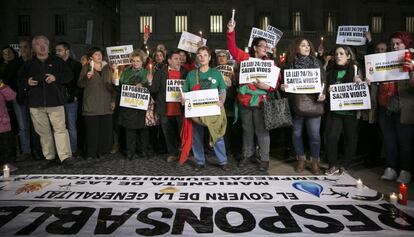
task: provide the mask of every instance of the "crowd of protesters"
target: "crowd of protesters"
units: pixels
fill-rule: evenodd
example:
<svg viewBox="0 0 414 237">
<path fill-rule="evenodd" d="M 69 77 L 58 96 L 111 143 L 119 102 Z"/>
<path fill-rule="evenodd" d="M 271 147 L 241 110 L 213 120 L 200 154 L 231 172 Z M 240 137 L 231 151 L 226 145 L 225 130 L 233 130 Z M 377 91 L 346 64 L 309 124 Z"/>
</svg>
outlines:
<svg viewBox="0 0 414 237">
<path fill-rule="evenodd" d="M 148 44 L 149 34 L 144 34 L 144 45 L 129 55 L 130 65 L 121 67 L 107 64 L 102 48 L 93 47 L 78 61 L 72 58 L 70 43 L 58 42 L 51 46 L 48 38 L 40 35 L 19 44 L 19 54 L 10 46 L 3 47 L 0 71 L 0 139 L 1 163 L 32 159 L 44 160 L 40 168 L 44 169 L 61 164 L 67 169 L 85 161 L 98 162 L 113 153 L 120 152 L 129 160 L 149 158 L 156 153 L 164 153 L 168 162 L 178 161 L 192 151 L 196 171 L 205 168 L 205 152 L 214 153 L 221 170 L 230 171 L 228 156 L 234 157 L 239 167 L 248 162 L 255 162 L 261 171 L 268 170 L 272 144 L 270 131 L 266 130 L 264 123 L 263 103 L 271 93 L 278 91 L 290 100 L 293 126 L 288 128 L 296 159 L 295 171 L 301 173 L 307 168 L 307 155 L 311 161 L 310 172 L 315 175 L 322 174 L 319 163 L 323 153 L 329 166 L 325 175 L 340 174 L 347 171 L 356 158 L 358 146 L 375 147 L 376 156 L 384 155 L 384 172 L 381 179 L 406 183 L 411 182 L 413 169 L 414 115 L 414 79 L 413 62 L 407 59 L 403 65 L 409 68 L 410 80 L 372 83 L 364 77 L 363 52 L 357 47 L 338 45 L 331 50 L 325 50 L 322 44 L 316 49 L 308 38 L 295 38 L 289 46 L 285 60 L 281 61 L 276 55 L 276 49 L 270 54 L 265 38 L 255 38 L 247 51 L 238 48 L 235 37 L 236 22 L 230 19 L 226 35 L 227 50 L 212 51 L 201 42 L 194 58 L 187 51 L 168 49 L 160 42 L 149 56 Z M 166 102 L 166 79 L 172 80 L 185 79 L 182 91 L 218 89 L 221 116 L 202 117 L 194 119 L 185 119 L 181 102 Z M 370 86 L 372 106 L 371 110 L 351 111 L 331 111 L 329 105 L 329 85 L 365 81 Z M 325 86 L 320 94 L 299 95 L 284 92 L 289 86 L 283 83 L 283 69 L 319 69 Z M 238 85 L 238 64 L 251 58 L 258 60 L 274 60 L 275 65 L 282 69 L 274 88 L 258 80 L 250 84 Z M 150 117 L 146 111 L 127 108 L 119 106 L 120 89 L 122 85 L 132 85 L 138 88 L 147 88 L 151 95 L 150 105 L 155 112 Z M 366 54 L 409 49 L 413 43 L 412 35 L 405 32 L 396 32 L 390 35 L 388 40 L 373 42 L 371 34 L 366 32 Z M 296 112 L 294 100 L 310 99 L 324 107 L 323 113 L 309 116 Z M 215 68 L 230 64 L 235 67 L 231 72 L 223 74 Z M 381 137 L 382 141 L 375 142 L 376 137 Z"/>
</svg>

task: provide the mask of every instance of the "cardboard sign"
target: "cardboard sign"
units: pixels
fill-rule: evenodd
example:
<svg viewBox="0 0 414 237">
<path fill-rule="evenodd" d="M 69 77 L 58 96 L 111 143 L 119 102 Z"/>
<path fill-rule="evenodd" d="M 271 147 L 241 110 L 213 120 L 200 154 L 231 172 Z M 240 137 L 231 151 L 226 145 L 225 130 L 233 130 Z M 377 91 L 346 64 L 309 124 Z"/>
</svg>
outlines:
<svg viewBox="0 0 414 237">
<path fill-rule="evenodd" d="M 246 84 L 258 81 L 261 81 L 266 84 L 274 88 L 276 87 L 277 80 L 280 72 L 280 68 L 274 66 L 274 62 L 271 60 L 263 60 L 251 58 L 251 59 L 244 61 L 240 62 L 240 67 L 239 84 Z"/>
<path fill-rule="evenodd" d="M 218 104 L 219 100 L 218 91 L 217 89 L 209 89 L 205 90 L 198 90 L 184 93 L 185 105 L 185 118 L 195 117 L 199 117 L 217 115 L 221 114 L 219 105 Z"/>
<path fill-rule="evenodd" d="M 148 89 L 144 87 L 140 88 L 135 87 L 137 86 L 131 85 L 122 85 L 122 88 L 120 102 L 120 106 L 130 108 L 142 110 L 147 110 L 150 98 L 150 94 Z"/>
<path fill-rule="evenodd" d="M 365 63 L 366 77 L 373 82 L 378 82 L 399 80 L 403 80 L 410 79 L 408 72 L 403 72 L 403 64 L 405 61 L 404 56 L 405 50 L 401 50 L 399 51 L 395 51 L 384 53 L 373 54 L 369 55 L 365 55 Z"/>
<path fill-rule="evenodd" d="M 267 28 L 267 30 L 265 31 L 270 32 L 276 35 L 275 45 L 274 45 L 275 47 L 283 35 L 283 32 L 275 27 L 274 27 L 270 25 L 268 25 Z"/>
<path fill-rule="evenodd" d="M 284 91 L 291 93 L 301 94 L 320 93 L 322 89 L 321 86 L 321 74 L 320 69 L 289 69 L 284 71 L 284 84 L 289 85 Z"/>
<path fill-rule="evenodd" d="M 129 58 L 130 55 L 133 51 L 133 46 L 131 45 L 125 45 L 121 46 L 116 46 L 108 47 L 106 48 L 109 61 L 110 64 L 121 65 L 127 65 L 131 64 Z"/>
<path fill-rule="evenodd" d="M 335 84 L 330 86 L 330 107 L 331 111 L 362 110 L 371 108 L 371 101 L 370 97 L 369 88 L 366 83 L 343 83 L 341 84 Z"/>
<path fill-rule="evenodd" d="M 366 39 L 364 33 L 369 31 L 369 26 L 339 26 L 336 40 L 336 44 L 343 45 L 352 45 L 356 46 L 365 45 L 366 43 Z"/>
<path fill-rule="evenodd" d="M 199 35 L 197 35 L 184 31 L 183 31 L 180 38 L 179 43 L 177 47 L 179 49 L 181 49 L 191 53 L 196 53 L 198 48 L 198 41 L 199 43 L 202 39 L 204 45 L 207 45 L 207 39 L 203 38 L 201 39 Z"/>
<path fill-rule="evenodd" d="M 234 70 L 233 66 L 227 65 L 219 65 L 215 68 L 222 74 L 223 78 L 223 79 L 227 87 L 230 87 L 232 84 L 231 76 L 232 78 L 234 71 Z"/>
<path fill-rule="evenodd" d="M 276 43 L 277 35 L 271 32 L 261 30 L 261 29 L 253 27 L 251 31 L 250 38 L 248 43 L 248 47 L 251 47 L 252 43 L 254 39 L 259 37 L 264 38 L 267 42 L 267 50 L 268 52 L 272 52 L 272 48 L 275 47 Z"/>
<path fill-rule="evenodd" d="M 167 79 L 166 84 L 166 102 L 180 102 L 181 100 L 181 92 L 180 92 L 185 80 L 181 79 Z"/>
</svg>

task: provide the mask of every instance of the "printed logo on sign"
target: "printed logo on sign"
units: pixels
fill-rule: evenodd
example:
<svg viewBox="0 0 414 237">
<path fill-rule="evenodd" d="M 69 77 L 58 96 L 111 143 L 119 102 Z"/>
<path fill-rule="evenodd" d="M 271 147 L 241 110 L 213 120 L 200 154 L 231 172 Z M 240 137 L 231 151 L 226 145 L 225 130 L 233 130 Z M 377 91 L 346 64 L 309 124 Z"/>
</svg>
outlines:
<svg viewBox="0 0 414 237">
<path fill-rule="evenodd" d="M 323 189 L 324 188 L 320 185 L 316 183 L 312 182 L 296 182 L 292 184 L 293 187 L 298 190 L 303 192 L 308 193 L 317 197 L 320 198 L 320 194 L 322 193 Z"/>
</svg>

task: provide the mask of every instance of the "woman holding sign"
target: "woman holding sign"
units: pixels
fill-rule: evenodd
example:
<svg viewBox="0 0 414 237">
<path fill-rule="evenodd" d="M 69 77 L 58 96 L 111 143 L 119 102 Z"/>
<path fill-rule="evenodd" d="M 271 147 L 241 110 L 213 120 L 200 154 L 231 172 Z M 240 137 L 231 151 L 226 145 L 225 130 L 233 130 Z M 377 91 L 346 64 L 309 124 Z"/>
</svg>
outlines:
<svg viewBox="0 0 414 237">
<path fill-rule="evenodd" d="M 243 85 L 239 87 L 237 95 L 242 125 L 243 137 L 243 156 L 239 162 L 239 167 L 246 159 L 250 159 L 253 162 L 257 161 L 255 154 L 255 144 L 254 135 L 256 135 L 257 140 L 260 150 L 260 162 L 259 169 L 262 171 L 267 171 L 269 166 L 270 138 L 269 131 L 265 129 L 264 123 L 263 106 L 263 102 L 267 97 L 267 93 L 273 91 L 275 89 L 260 81 L 257 81 L 252 83 Z M 228 28 L 226 36 L 228 49 L 233 58 L 239 63 L 253 58 L 264 60 L 272 60 L 267 57 L 267 41 L 263 38 L 255 38 L 253 41 L 248 53 L 236 47 L 235 30 L 236 22 L 232 18 L 227 25 Z"/>
<path fill-rule="evenodd" d="M 358 128 L 359 122 L 356 111 L 344 110 L 338 111 L 330 111 L 327 113 L 325 133 L 325 148 L 326 154 L 329 164 L 329 169 L 324 173 L 327 175 L 331 175 L 340 174 L 346 171 L 349 167 L 356 151 L 358 139 Z M 361 82 L 361 79 L 356 71 L 355 72 L 356 66 L 355 54 L 349 46 L 338 46 L 335 50 L 335 63 L 332 69 L 327 73 L 327 89 L 331 85 L 344 83 Z M 338 144 L 341 133 L 344 135 L 344 157 L 342 161 L 338 160 Z"/>
<path fill-rule="evenodd" d="M 319 174 L 319 160 L 321 139 L 320 138 L 320 131 L 321 117 L 324 112 L 322 102 L 325 100 L 324 87 L 320 93 L 308 94 L 296 94 L 294 91 L 289 97 L 290 102 L 293 113 L 293 134 L 292 139 L 298 161 L 295 170 L 300 173 L 305 169 L 306 163 L 306 156 L 304 151 L 303 138 L 303 126 L 306 126 L 309 143 L 310 153 L 310 158 L 312 162 L 311 170 L 312 174 L 317 175 Z M 315 56 L 315 51 L 313 45 L 308 39 L 302 38 L 298 38 L 293 41 L 288 50 L 285 73 L 289 71 L 298 72 L 300 71 L 288 69 L 320 69 L 315 72 L 320 76 L 315 75 L 311 77 L 320 77 L 319 83 L 325 84 L 323 73 L 324 71 L 320 62 Z M 288 88 L 288 84 L 282 84 L 280 89 L 284 90 Z M 296 78 L 305 80 L 310 78 Z"/>
<path fill-rule="evenodd" d="M 401 80 L 397 82 L 383 82 L 379 85 L 378 94 L 378 115 L 380 127 L 383 134 L 383 143 L 385 147 L 386 161 L 386 168 L 381 178 L 385 180 L 397 180 L 397 182 L 408 183 L 412 180 L 413 159 L 414 123 L 414 87 L 409 80 Z M 404 50 L 412 46 L 413 40 L 410 34 L 406 32 L 395 32 L 390 37 L 390 44 L 392 51 Z M 406 52 L 406 58 L 403 66 L 409 73 L 411 79 L 413 79 L 413 65 L 410 53 Z M 397 177 L 397 170 L 401 170 L 399 176 Z"/>
<path fill-rule="evenodd" d="M 126 131 L 126 140 L 127 158 L 130 160 L 138 158 L 136 154 L 136 145 L 140 143 L 143 156 L 145 157 L 149 156 L 148 152 L 149 148 L 149 134 L 145 124 L 146 110 L 136 109 L 135 108 L 119 107 L 119 125 L 125 127 Z M 131 66 L 125 69 L 120 78 L 120 85 L 130 85 L 136 86 L 136 88 L 141 90 L 144 87 L 149 87 L 149 81 L 152 80 L 152 76 L 147 69 L 143 69 L 143 63 L 146 62 L 147 54 L 141 50 L 135 50 L 131 53 L 130 58 Z M 140 136 L 136 136 L 138 132 Z M 150 92 L 147 90 L 143 90 L 145 91 Z"/>
</svg>

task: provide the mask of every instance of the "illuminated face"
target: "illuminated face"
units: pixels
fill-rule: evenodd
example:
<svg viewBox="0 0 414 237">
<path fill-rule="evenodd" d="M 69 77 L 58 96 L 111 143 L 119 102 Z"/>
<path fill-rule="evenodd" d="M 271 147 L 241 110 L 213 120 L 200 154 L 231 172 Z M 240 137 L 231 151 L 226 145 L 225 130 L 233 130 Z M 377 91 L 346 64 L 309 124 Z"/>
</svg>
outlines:
<svg viewBox="0 0 414 237">
<path fill-rule="evenodd" d="M 254 46 L 254 50 L 256 55 L 256 57 L 261 58 L 267 55 L 267 48 L 268 50 L 267 42 L 263 40 L 261 41 L 259 41 L 258 45 Z"/>
<path fill-rule="evenodd" d="M 217 59 L 217 64 L 220 65 L 227 65 L 228 63 L 227 55 L 224 53 L 219 53 L 219 55 L 218 53 L 216 57 Z"/>
<path fill-rule="evenodd" d="M 180 51 L 179 53 L 180 55 L 181 65 L 184 65 L 185 64 L 187 60 L 187 56 L 186 53 Z"/>
<path fill-rule="evenodd" d="M 384 43 L 380 43 L 376 45 L 375 49 L 375 53 L 383 53 L 387 52 L 387 45 Z"/>
<path fill-rule="evenodd" d="M 155 57 L 155 61 L 158 63 L 162 63 L 164 60 L 164 54 L 161 52 L 157 51 Z"/>
<path fill-rule="evenodd" d="M 55 47 L 56 55 L 59 57 L 65 60 L 69 57 L 69 50 L 66 50 L 62 45 L 58 45 Z"/>
<path fill-rule="evenodd" d="M 341 48 L 337 48 L 335 52 L 335 60 L 336 64 L 342 66 L 346 65 L 351 58 L 351 55 L 347 55 L 344 49 L 340 47 Z"/>
<path fill-rule="evenodd" d="M 311 55 L 310 54 L 310 45 L 308 41 L 307 40 L 303 40 L 299 45 L 299 50 L 298 50 L 300 55 L 307 56 Z"/>
<path fill-rule="evenodd" d="M 36 55 L 38 55 L 43 56 L 48 55 L 49 51 L 49 41 L 43 38 L 39 38 L 33 42 L 33 49 Z"/>
<path fill-rule="evenodd" d="M 5 62 L 7 62 L 12 61 L 15 57 L 15 56 L 11 49 L 7 48 L 5 48 L 2 52 L 2 56 Z"/>
<path fill-rule="evenodd" d="M 181 58 L 179 54 L 175 54 L 175 52 L 171 57 L 171 59 L 168 59 L 169 66 L 173 69 L 175 70 L 179 70 L 181 65 Z"/>
<path fill-rule="evenodd" d="M 391 49 L 394 51 L 402 50 L 406 49 L 406 46 L 400 38 L 392 38 L 390 44 L 391 42 Z"/>
<path fill-rule="evenodd" d="M 207 65 L 208 67 L 209 62 L 211 58 L 211 57 L 207 50 L 200 50 L 197 55 L 198 62 L 201 66 L 205 66 Z"/>
<path fill-rule="evenodd" d="M 26 55 L 24 56 L 30 55 L 32 54 L 30 46 L 28 42 L 26 41 L 24 41 L 19 44 L 19 49 L 20 55 Z"/>
<path fill-rule="evenodd" d="M 103 62 L 102 61 L 102 53 L 100 51 L 96 51 L 95 54 L 94 52 L 91 58 L 94 62 L 99 63 Z"/>
<path fill-rule="evenodd" d="M 143 65 L 143 63 L 141 59 L 142 58 L 135 56 L 137 57 L 133 57 L 131 60 L 132 68 L 135 69 L 141 69 Z"/>
</svg>

